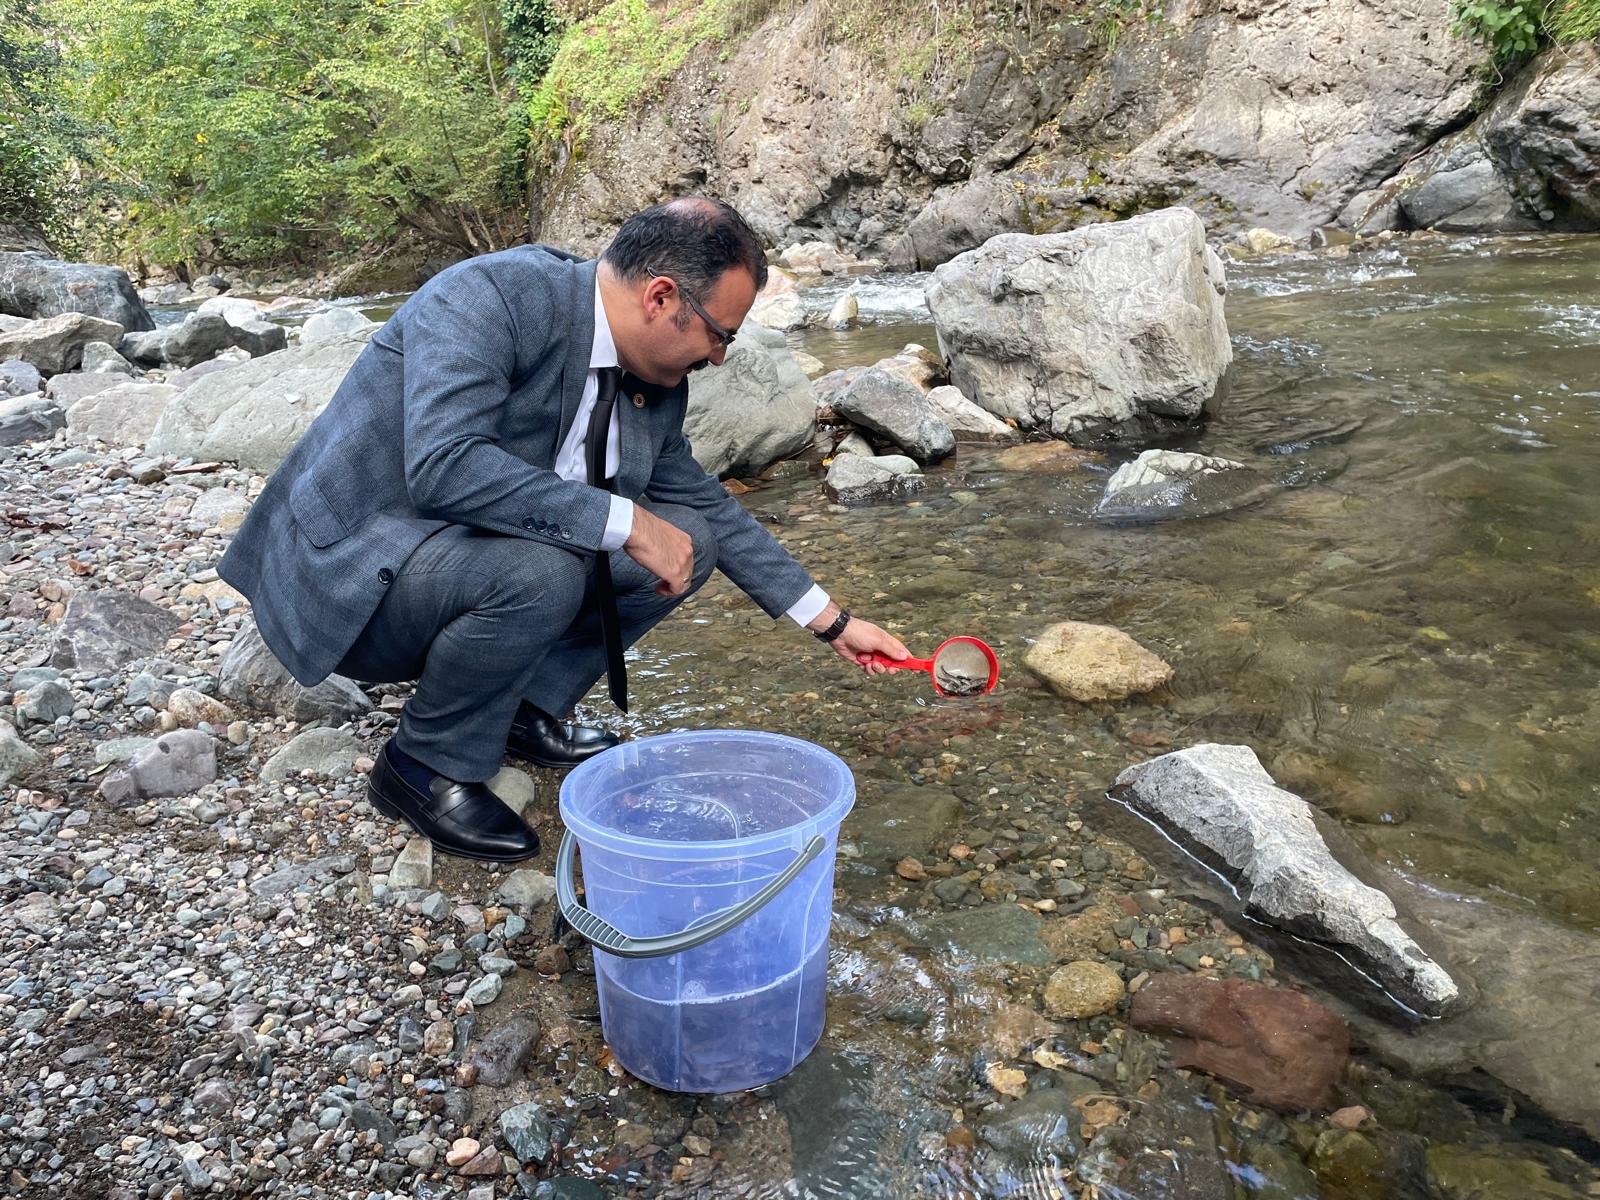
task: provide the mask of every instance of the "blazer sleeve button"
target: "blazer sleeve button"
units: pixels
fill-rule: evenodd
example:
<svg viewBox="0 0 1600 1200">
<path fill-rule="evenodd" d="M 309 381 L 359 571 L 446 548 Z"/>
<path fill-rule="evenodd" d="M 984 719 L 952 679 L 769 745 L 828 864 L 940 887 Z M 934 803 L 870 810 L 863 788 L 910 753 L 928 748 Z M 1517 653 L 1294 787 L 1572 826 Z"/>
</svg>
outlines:
<svg viewBox="0 0 1600 1200">
<path fill-rule="evenodd" d="M 378 570 L 378 578 L 380 582 L 385 585 L 392 583 L 395 577 L 391 569 L 385 567 Z"/>
<path fill-rule="evenodd" d="M 560 532 L 560 537 L 564 540 L 571 540 L 573 536 L 572 531 L 563 528 Z"/>
<path fill-rule="evenodd" d="M 526 530 L 532 531 L 536 528 L 536 523 L 534 519 L 528 516 L 521 521 L 521 526 Z"/>
</svg>

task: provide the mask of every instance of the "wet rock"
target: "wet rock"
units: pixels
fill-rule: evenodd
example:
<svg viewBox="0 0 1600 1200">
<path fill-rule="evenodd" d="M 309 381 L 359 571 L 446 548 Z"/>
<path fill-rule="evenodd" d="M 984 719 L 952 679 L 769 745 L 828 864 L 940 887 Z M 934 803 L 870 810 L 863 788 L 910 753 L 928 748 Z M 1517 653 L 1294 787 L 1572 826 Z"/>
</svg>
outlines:
<svg viewBox="0 0 1600 1200">
<path fill-rule="evenodd" d="M 130 661 L 158 653 L 179 626 L 179 620 L 169 612 L 130 593 L 103 589 L 78 593 L 70 599 L 52 651 L 51 664 L 58 667 L 104 674 L 116 673 Z"/>
<path fill-rule="evenodd" d="M 888 439 L 920 464 L 938 463 L 955 451 L 955 440 L 951 430 L 935 416 L 924 393 L 900 376 L 876 366 L 861 373 L 831 401 L 836 414 L 856 425 Z"/>
<path fill-rule="evenodd" d="M 859 303 L 855 295 L 847 292 L 838 299 L 829 311 L 825 323 L 829 329 L 837 331 L 849 330 L 856 322 L 859 314 Z"/>
<path fill-rule="evenodd" d="M 1121 1001 L 1126 989 L 1120 974 L 1106 963 L 1090 960 L 1079 960 L 1057 969 L 1046 983 L 1043 999 L 1047 1011 L 1060 1018 L 1082 1019 L 1113 1011 Z"/>
<path fill-rule="evenodd" d="M 1082 1147 L 1078 1133 L 1083 1117 L 1073 1105 L 1074 1097 L 1065 1089 L 1052 1088 L 1033 1092 L 986 1118 L 978 1130 L 979 1137 L 984 1143 L 1019 1167 L 1054 1158 L 1061 1161 L 1071 1161 L 1081 1153 Z"/>
<path fill-rule="evenodd" d="M 945 790 L 913 786 L 885 788 L 875 796 L 873 805 L 857 805 L 845 820 L 842 837 L 858 844 L 864 857 L 876 858 L 888 864 L 910 856 L 927 854 L 933 844 L 961 816 L 961 802 Z"/>
<path fill-rule="evenodd" d="M 67 427 L 78 441 L 99 441 L 118 446 L 143 446 L 168 403 L 179 391 L 165 384 L 129 381 L 101 390 L 74 403 L 66 410 Z"/>
<path fill-rule="evenodd" d="M 23 742 L 9 721 L 0 720 L 0 788 L 41 764 L 42 756 Z"/>
<path fill-rule="evenodd" d="M 988 904 L 977 908 L 939 915 L 923 921 L 908 922 L 908 933 L 914 943 L 931 949 L 944 950 L 979 961 L 994 961 L 1043 966 L 1052 961 L 1052 955 L 1041 939 L 1041 919 L 1014 904 Z"/>
<path fill-rule="evenodd" d="M 1020 436 L 1019 432 L 969 400 L 957 388 L 948 385 L 931 389 L 926 396 L 933 415 L 949 427 L 957 441 L 1001 441 L 1014 440 Z"/>
<path fill-rule="evenodd" d="M 1024 657 L 1024 665 L 1058 694 L 1081 703 L 1105 700 L 1117 700 L 1156 689 L 1169 681 L 1174 669 L 1124 633 L 1112 627 L 1071 621 L 1054 624 L 1043 631 Z"/>
<path fill-rule="evenodd" d="M 100 785 L 100 792 L 111 802 L 121 802 L 138 797 L 187 795 L 216 779 L 217 769 L 214 738 L 195 730 L 177 730 L 163 735 L 148 749 L 129 761 L 126 766 L 108 773 Z"/>
<path fill-rule="evenodd" d="M 921 491 L 927 482 L 912 459 L 900 455 L 868 456 L 848 454 L 834 459 L 828 469 L 825 485 L 829 497 L 836 503 L 853 505 L 906 496 Z"/>
<path fill-rule="evenodd" d="M 467 1061 L 476 1068 L 480 1084 L 496 1087 L 504 1086 L 519 1078 L 538 1039 L 541 1029 L 539 1021 L 521 1017 L 514 1017 L 498 1027 L 475 1044 Z"/>
<path fill-rule="evenodd" d="M 951 367 L 951 382 L 978 405 L 998 417 L 1083 444 L 1104 437 L 1136 441 L 1179 422 L 1196 420 L 1218 389 L 1233 356 L 1222 308 L 1226 288 L 1222 263 L 1206 243 L 1202 222 L 1187 208 L 1170 208 L 1132 218 L 1043 236 L 1006 233 L 938 268 L 925 293 Z"/>
<path fill-rule="evenodd" d="M 0 333 L 0 361 L 17 359 L 30 363 L 43 377 L 74 370 L 80 363 L 84 346 L 93 341 L 116 341 L 124 335 L 121 325 L 77 312 L 68 312 L 31 322 L 9 333 Z"/>
<path fill-rule="evenodd" d="M 124 271 L 113 266 L 66 262 L 35 253 L 0 253 L 0 311 L 19 314 L 34 319 L 81 313 L 118 325 L 121 330 L 150 330 L 155 324 Z M 114 342 L 116 338 L 99 339 Z"/>
<path fill-rule="evenodd" d="M 815 427 L 816 398 L 810 382 L 794 360 L 781 334 L 747 323 L 720 367 L 692 373 L 689 378 L 689 400 L 683 429 L 701 466 L 714 475 L 755 474 L 774 462 L 802 452 L 810 445 Z"/>
<path fill-rule="evenodd" d="M 1349 1057 L 1349 1035 L 1342 1021 L 1320 1004 L 1299 992 L 1244 980 L 1216 980 L 1194 975 L 1162 974 L 1149 980 L 1130 1000 L 1128 1019 L 1133 1028 L 1166 1036 L 1175 1066 L 1198 1068 L 1228 1084 L 1247 1101 L 1283 1111 L 1330 1109 Z"/>
<path fill-rule="evenodd" d="M 1479 121 L 1481 141 L 1522 212 L 1558 229 L 1600 229 L 1600 141 L 1594 134 L 1600 126 L 1600 102 L 1593 83 L 1600 68 L 1600 49 L 1592 39 L 1549 49 L 1528 65 L 1495 101 Z"/>
<path fill-rule="evenodd" d="M 1394 902 L 1384 893 L 1361 882 L 1335 859 L 1316 827 L 1310 806 L 1297 796 L 1278 788 L 1249 747 L 1204 744 L 1126 768 L 1116 781 L 1133 805 L 1183 838 L 1196 842 L 1240 886 L 1249 914 L 1278 927 L 1325 942 L 1356 958 L 1385 987 L 1422 1013 L 1438 1016 L 1461 1007 L 1465 997 L 1447 971 L 1427 956 L 1400 924 Z"/>
<path fill-rule="evenodd" d="M 1212 1105 L 1195 1089 L 1174 1085 L 1155 1101 L 1140 1104 L 1126 1129 L 1112 1131 L 1105 1148 L 1119 1150 L 1113 1188 L 1104 1189 L 1109 1195 L 1167 1200 L 1232 1200 L 1240 1194 L 1219 1146 Z M 1317 1194 L 1314 1187 L 1306 1193 L 1274 1191 L 1271 1177 L 1254 1177 L 1245 1191 L 1253 1200 L 1297 1200 Z"/>
<path fill-rule="evenodd" d="M 1163 450 L 1145 450 L 1134 460 L 1120 466 L 1107 482 L 1105 491 L 1095 507 L 1096 515 L 1136 515 L 1144 512 L 1183 508 L 1193 502 L 1201 480 L 1228 472 L 1248 472 L 1244 464 L 1218 457 Z"/>
<path fill-rule="evenodd" d="M 1430 1146 L 1425 1153 L 1428 1174 L 1444 1200 L 1488 1200 L 1492 1197 L 1516 1197 L 1520 1200 L 1580 1200 L 1584 1192 L 1553 1176 L 1548 1166 L 1534 1158 L 1522 1155 L 1513 1156 L 1502 1151 L 1447 1144 Z"/>
<path fill-rule="evenodd" d="M 262 780 L 280 780 L 302 771 L 334 778 L 345 776 L 353 771 L 355 761 L 362 751 L 361 745 L 354 735 L 343 730 L 320 728 L 301 732 L 269 759 L 260 772 Z"/>
<path fill-rule="evenodd" d="M 542 1164 L 548 1159 L 551 1149 L 551 1120 L 538 1103 L 525 1103 L 501 1112 L 499 1125 L 507 1144 L 520 1163 Z"/>
<path fill-rule="evenodd" d="M 984 1033 L 984 1044 L 993 1048 L 994 1052 L 1004 1059 L 1014 1059 L 1029 1045 L 1052 1035 L 1058 1030 L 1055 1023 L 1032 1008 L 1018 1004 L 1001 1004 L 993 1012 Z"/>
<path fill-rule="evenodd" d="M 331 676 L 311 689 L 299 684 L 273 655 L 260 636 L 253 620 L 247 620 L 230 645 L 220 665 L 218 688 L 223 696 L 261 711 L 284 715 L 301 722 L 320 720 L 335 722 L 346 720 L 370 711 L 372 703 L 356 684 L 341 676 Z"/>
</svg>

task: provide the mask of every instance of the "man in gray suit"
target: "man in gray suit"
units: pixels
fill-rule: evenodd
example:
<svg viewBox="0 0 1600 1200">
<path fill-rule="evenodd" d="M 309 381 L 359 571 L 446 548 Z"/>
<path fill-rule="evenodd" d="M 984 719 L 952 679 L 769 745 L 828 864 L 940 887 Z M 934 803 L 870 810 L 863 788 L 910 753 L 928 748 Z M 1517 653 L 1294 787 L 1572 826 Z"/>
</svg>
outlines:
<svg viewBox="0 0 1600 1200">
<path fill-rule="evenodd" d="M 221 575 L 251 600 L 263 639 L 296 678 L 309 687 L 335 672 L 366 682 L 418 681 L 369 781 L 369 797 L 381 812 L 404 819 L 446 853 L 509 862 L 537 854 L 538 838 L 486 785 L 507 754 L 541 765 L 566 767 L 617 742 L 615 736 L 560 721 L 604 672 L 618 706 L 627 708 L 622 652 L 720 569 L 771 616 L 787 615 L 873 674 L 872 652 L 904 659 L 906 647 L 879 627 L 842 611 L 759 523 L 694 461 L 682 431 L 689 371 L 720 362 L 767 275 L 764 254 L 737 212 L 716 200 L 682 198 L 630 217 L 597 263 L 532 245 L 467 260 L 430 279 L 373 337 L 325 409 L 271 478 L 218 568 Z"/>
</svg>

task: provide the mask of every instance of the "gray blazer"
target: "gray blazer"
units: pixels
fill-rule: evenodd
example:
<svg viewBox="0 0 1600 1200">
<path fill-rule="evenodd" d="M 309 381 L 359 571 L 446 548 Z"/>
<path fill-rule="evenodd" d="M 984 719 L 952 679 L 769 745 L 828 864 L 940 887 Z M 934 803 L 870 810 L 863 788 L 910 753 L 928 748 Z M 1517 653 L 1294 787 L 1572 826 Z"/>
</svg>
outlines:
<svg viewBox="0 0 1600 1200">
<path fill-rule="evenodd" d="M 428 281 L 373 337 L 322 412 L 272 476 L 218 567 L 221 576 L 250 599 L 263 640 L 297 680 L 310 687 L 332 672 L 364 628 L 402 564 L 424 538 L 452 523 L 597 554 L 610 509 L 604 491 L 556 476 L 552 465 L 579 406 L 593 341 L 593 290 L 597 266 L 539 246 L 524 246 L 458 263 Z M 787 610 L 813 585 L 810 575 L 695 461 L 682 430 L 688 395 L 687 383 L 671 389 L 644 387 L 645 406 L 619 400 L 620 462 L 615 485 L 620 496 L 691 506 L 703 515 L 718 539 L 718 566 L 774 618 Z"/>
</svg>

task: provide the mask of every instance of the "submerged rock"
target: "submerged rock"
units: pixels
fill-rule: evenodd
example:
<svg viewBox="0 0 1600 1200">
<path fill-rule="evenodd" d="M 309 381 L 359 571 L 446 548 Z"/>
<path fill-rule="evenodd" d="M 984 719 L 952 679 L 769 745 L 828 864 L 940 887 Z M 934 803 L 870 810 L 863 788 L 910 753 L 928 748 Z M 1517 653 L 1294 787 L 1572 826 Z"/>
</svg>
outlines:
<svg viewBox="0 0 1600 1200">
<path fill-rule="evenodd" d="M 1189 209 L 1171 208 L 1122 221 L 1041 236 L 1004 234 L 938 268 L 926 292 L 955 386 L 991 414 L 1083 444 L 1107 436 L 1134 441 L 1167 425 L 1195 420 L 1215 394 L 1233 357 L 1222 306 L 1226 287 L 1222 262 L 1206 244 L 1204 226 Z"/>
<path fill-rule="evenodd" d="M 1282 929 L 1323 942 L 1352 957 L 1395 997 L 1420 1012 L 1437 1017 L 1463 1005 L 1462 991 L 1444 968 L 1432 960 L 1400 925 L 1394 902 L 1384 893 L 1361 882 L 1335 859 L 1316 827 L 1309 804 L 1277 786 L 1249 747 L 1203 744 L 1126 768 L 1115 781 L 1132 805 L 1195 844 L 1238 885 L 1248 914 Z"/>
<path fill-rule="evenodd" d="M 1136 1029 L 1166 1035 L 1175 1066 L 1197 1068 L 1224 1081 L 1251 1103 L 1286 1111 L 1331 1109 L 1349 1056 L 1349 1035 L 1342 1021 L 1317 1001 L 1290 989 L 1237 979 L 1216 980 L 1194 975 L 1164 974 L 1154 976 L 1131 999 L 1128 1022 Z"/>
<path fill-rule="evenodd" d="M 1174 508 L 1183 504 L 1193 496 L 1192 482 L 1203 476 L 1246 470 L 1244 464 L 1220 457 L 1164 450 L 1145 450 L 1133 461 L 1122 464 L 1108 480 L 1105 491 L 1095 510 L 1097 514 L 1131 512 L 1148 509 Z"/>
<path fill-rule="evenodd" d="M 868 456 L 852 453 L 835 458 L 829 467 L 825 482 L 826 491 L 834 501 L 841 504 L 859 504 L 911 494 L 925 487 L 925 480 L 914 461 L 901 455 Z"/>
</svg>

